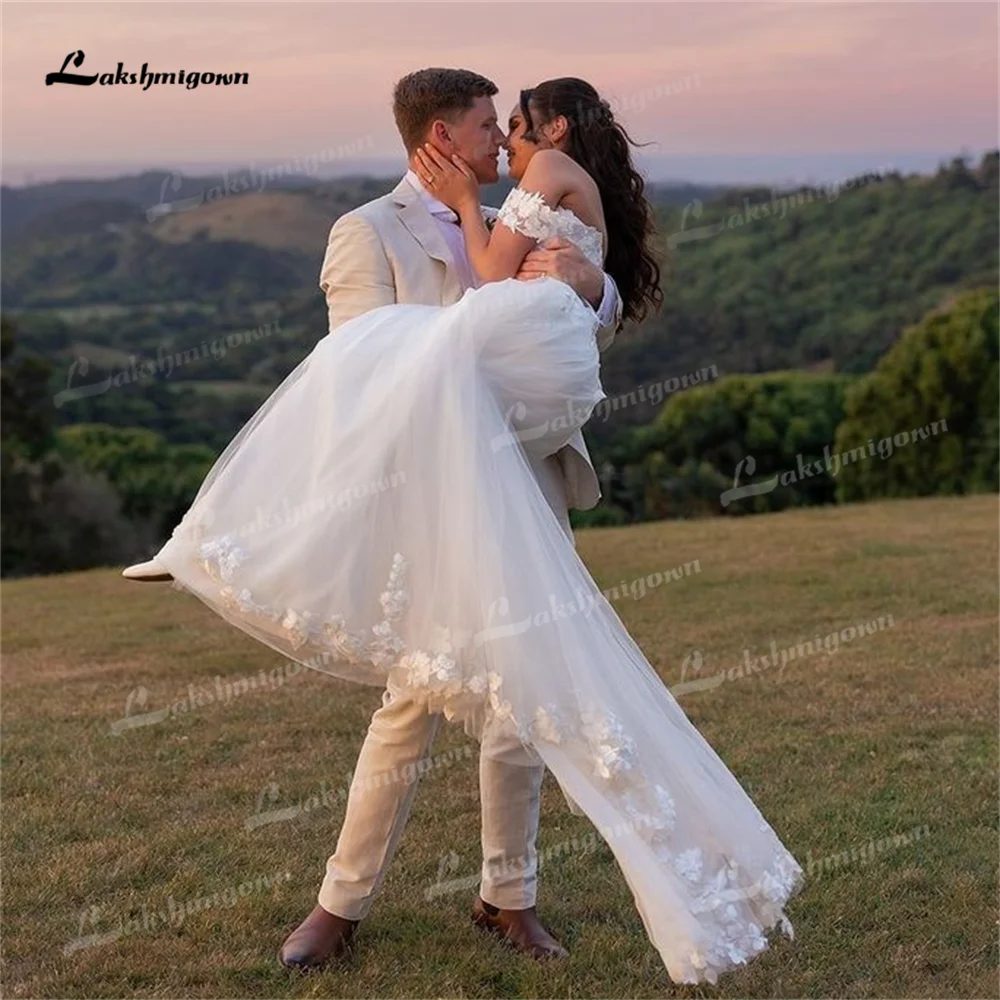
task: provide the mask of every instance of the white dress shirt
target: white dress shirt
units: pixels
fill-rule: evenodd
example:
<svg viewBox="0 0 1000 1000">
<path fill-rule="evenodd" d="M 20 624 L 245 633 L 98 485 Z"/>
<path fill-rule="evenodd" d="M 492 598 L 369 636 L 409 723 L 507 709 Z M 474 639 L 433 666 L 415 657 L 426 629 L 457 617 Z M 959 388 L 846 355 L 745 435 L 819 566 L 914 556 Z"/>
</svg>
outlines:
<svg viewBox="0 0 1000 1000">
<path fill-rule="evenodd" d="M 411 169 L 406 172 L 406 179 L 417 192 L 423 203 L 434 218 L 443 237 L 450 250 L 463 289 L 474 288 L 479 285 L 468 257 L 465 241 L 460 228 L 457 214 L 426 189 L 416 173 Z M 605 271 L 603 296 L 599 307 L 595 312 L 601 325 L 606 326 L 614 320 L 618 294 L 616 285 L 611 277 Z"/>
</svg>

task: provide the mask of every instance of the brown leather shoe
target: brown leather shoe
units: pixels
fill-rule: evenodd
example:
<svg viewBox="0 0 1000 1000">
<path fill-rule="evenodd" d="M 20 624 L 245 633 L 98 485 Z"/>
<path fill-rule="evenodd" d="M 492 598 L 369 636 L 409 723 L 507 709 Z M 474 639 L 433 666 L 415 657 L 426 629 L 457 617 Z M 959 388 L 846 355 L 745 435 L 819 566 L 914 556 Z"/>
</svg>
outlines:
<svg viewBox="0 0 1000 1000">
<path fill-rule="evenodd" d="M 472 918 L 477 927 L 500 936 L 514 949 L 540 960 L 566 957 L 568 952 L 544 927 L 538 919 L 535 907 L 519 910 L 500 909 L 477 897 L 472 910 Z"/>
<path fill-rule="evenodd" d="M 318 968 L 330 960 L 339 957 L 350 947 L 352 937 L 359 922 L 337 916 L 317 905 L 301 924 L 287 937 L 279 951 L 279 962 L 286 967 L 306 970 Z"/>
</svg>

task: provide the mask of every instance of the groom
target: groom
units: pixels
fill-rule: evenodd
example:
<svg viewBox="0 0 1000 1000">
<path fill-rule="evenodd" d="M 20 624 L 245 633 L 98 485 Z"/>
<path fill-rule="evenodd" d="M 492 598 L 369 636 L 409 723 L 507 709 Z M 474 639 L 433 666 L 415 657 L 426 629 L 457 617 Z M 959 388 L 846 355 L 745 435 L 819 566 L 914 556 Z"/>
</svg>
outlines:
<svg viewBox="0 0 1000 1000">
<path fill-rule="evenodd" d="M 425 190 L 417 173 L 415 151 L 428 140 L 446 155 L 460 154 L 484 185 L 497 181 L 499 152 L 505 143 L 492 98 L 498 89 L 489 79 L 466 70 L 432 68 L 411 73 L 396 84 L 393 114 L 412 167 L 392 192 L 342 216 L 332 227 L 319 282 L 328 299 L 330 330 L 363 313 L 391 303 L 442 305 L 453 303 L 476 284 L 455 214 Z M 369 728 L 358 760 L 336 851 L 328 860 L 316 907 L 283 944 L 278 957 L 285 966 L 310 969 L 340 955 L 369 911 L 397 847 L 412 805 L 416 784 L 377 780 L 381 773 L 419 773 L 416 764 L 427 755 L 443 718 L 410 699 L 385 692 Z M 524 746 L 517 740 L 480 755 L 483 866 L 480 891 L 471 917 L 480 928 L 499 934 L 518 949 L 536 958 L 564 956 L 566 951 L 542 926 L 535 913 L 537 870 L 536 840 L 544 764 L 531 764 Z M 621 321 L 621 304 L 614 283 L 567 240 L 553 240 L 528 255 L 517 278 L 528 280 L 546 275 L 565 281 L 594 308 L 602 325 L 596 336 L 601 350 L 610 344 Z M 600 499 L 599 486 L 579 431 L 567 447 L 543 460 L 530 460 L 544 495 L 570 537 L 568 507 L 590 508 Z"/>
</svg>

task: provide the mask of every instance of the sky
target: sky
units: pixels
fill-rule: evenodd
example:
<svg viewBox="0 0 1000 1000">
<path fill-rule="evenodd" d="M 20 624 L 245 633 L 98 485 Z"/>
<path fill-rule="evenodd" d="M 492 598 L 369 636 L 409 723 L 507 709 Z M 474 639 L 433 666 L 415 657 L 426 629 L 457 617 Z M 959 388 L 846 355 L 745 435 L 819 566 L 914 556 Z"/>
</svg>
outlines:
<svg viewBox="0 0 1000 1000">
<path fill-rule="evenodd" d="M 392 84 L 403 74 L 426 65 L 474 68 L 498 83 L 497 107 L 504 121 L 521 88 L 562 74 L 585 77 L 608 99 L 635 139 L 650 143 L 638 156 L 649 176 L 703 182 L 843 179 L 863 169 L 926 169 L 963 151 L 975 156 L 998 143 L 998 6 L 991 2 L 681 2 L 463 3 L 127 2 L 4 2 L 2 6 L 2 147 L 4 183 L 123 174 L 151 167 L 196 173 L 280 163 L 305 173 L 400 172 L 404 159 L 390 110 Z M 76 49 L 86 53 L 79 74 L 123 70 L 249 73 L 246 86 L 46 86 L 45 79 Z"/>
</svg>

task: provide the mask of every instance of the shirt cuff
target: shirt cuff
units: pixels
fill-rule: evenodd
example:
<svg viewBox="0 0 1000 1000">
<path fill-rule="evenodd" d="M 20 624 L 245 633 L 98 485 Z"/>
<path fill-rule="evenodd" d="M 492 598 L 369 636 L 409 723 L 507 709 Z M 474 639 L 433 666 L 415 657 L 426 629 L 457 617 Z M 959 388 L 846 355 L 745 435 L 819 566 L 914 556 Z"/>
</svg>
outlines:
<svg viewBox="0 0 1000 1000">
<path fill-rule="evenodd" d="M 617 287 L 609 274 L 605 272 L 603 295 L 600 305 L 595 311 L 598 319 L 602 327 L 614 323 L 618 298 L 618 292 Z"/>
</svg>

